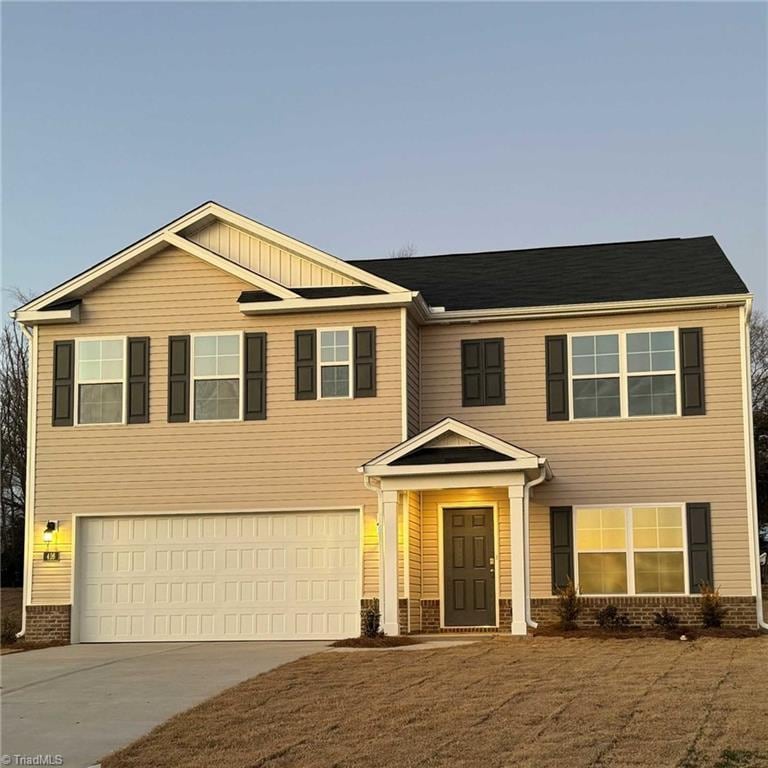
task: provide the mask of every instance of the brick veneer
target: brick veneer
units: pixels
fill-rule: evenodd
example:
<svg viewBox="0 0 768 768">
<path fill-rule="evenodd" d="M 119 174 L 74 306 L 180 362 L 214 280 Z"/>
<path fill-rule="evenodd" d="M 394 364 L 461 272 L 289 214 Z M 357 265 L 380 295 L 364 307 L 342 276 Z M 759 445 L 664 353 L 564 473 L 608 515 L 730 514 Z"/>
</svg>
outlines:
<svg viewBox="0 0 768 768">
<path fill-rule="evenodd" d="M 408 634 L 408 617 L 409 603 L 408 599 L 402 598 L 398 600 L 398 622 L 400 634 Z M 371 606 L 379 611 L 379 603 L 377 598 L 361 599 L 361 633 L 363 632 L 365 623 L 365 613 Z"/>
<path fill-rule="evenodd" d="M 31 642 L 49 642 L 54 641 L 69 642 L 71 627 L 71 605 L 33 605 L 26 608 L 26 623 L 24 640 Z"/>
<path fill-rule="evenodd" d="M 679 618 L 684 626 L 701 626 L 700 598 L 695 596 L 659 598 L 645 597 L 580 598 L 583 608 L 577 622 L 581 627 L 597 626 L 596 614 L 598 610 L 608 605 L 615 605 L 621 613 L 627 614 L 632 626 L 653 626 L 654 615 L 665 607 Z M 756 627 L 756 608 L 755 599 L 750 597 L 722 597 L 722 602 L 728 611 L 723 621 L 723 627 Z M 544 624 L 553 624 L 558 622 L 556 598 L 538 598 L 531 600 L 531 613 L 534 621 Z"/>
</svg>

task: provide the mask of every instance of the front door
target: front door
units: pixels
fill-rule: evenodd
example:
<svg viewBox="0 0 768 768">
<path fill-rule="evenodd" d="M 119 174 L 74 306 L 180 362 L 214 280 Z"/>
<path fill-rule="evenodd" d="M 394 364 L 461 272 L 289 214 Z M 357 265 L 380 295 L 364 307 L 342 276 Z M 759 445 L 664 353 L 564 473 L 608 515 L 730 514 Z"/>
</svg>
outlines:
<svg viewBox="0 0 768 768">
<path fill-rule="evenodd" d="M 492 508 L 447 508 L 443 510 L 444 612 L 444 623 L 445 627 L 496 626 L 495 556 L 494 537 L 494 517 Z"/>
</svg>

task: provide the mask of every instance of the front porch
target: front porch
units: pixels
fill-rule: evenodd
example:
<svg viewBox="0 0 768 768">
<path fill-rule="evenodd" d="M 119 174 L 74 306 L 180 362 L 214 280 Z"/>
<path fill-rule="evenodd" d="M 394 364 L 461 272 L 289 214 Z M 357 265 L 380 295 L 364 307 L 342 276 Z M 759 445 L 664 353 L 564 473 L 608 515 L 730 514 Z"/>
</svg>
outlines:
<svg viewBox="0 0 768 768">
<path fill-rule="evenodd" d="M 457 421 L 447 419 L 362 466 L 366 485 L 377 493 L 379 505 L 377 524 L 379 561 L 378 590 L 382 627 L 387 634 L 455 632 L 498 632 L 522 635 L 527 633 L 529 585 L 528 505 L 531 487 L 552 478 L 545 459 Z M 363 601 L 363 610 L 374 601 L 369 597 Z"/>
</svg>

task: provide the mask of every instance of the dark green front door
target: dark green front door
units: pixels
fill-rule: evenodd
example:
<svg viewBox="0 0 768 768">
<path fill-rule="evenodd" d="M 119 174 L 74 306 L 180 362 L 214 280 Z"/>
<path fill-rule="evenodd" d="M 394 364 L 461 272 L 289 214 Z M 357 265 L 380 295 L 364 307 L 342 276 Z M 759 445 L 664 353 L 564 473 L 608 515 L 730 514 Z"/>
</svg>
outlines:
<svg viewBox="0 0 768 768">
<path fill-rule="evenodd" d="M 446 627 L 496 626 L 495 559 L 493 510 L 489 508 L 447 508 L 443 510 L 444 596 L 444 623 Z"/>
</svg>

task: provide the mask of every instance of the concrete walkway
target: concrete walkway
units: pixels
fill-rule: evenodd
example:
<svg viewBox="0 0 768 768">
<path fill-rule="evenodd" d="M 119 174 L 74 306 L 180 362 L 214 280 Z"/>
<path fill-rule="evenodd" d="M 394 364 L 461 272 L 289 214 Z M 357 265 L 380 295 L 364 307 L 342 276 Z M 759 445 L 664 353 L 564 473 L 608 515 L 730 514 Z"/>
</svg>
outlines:
<svg viewBox="0 0 768 768">
<path fill-rule="evenodd" d="M 13 756 L 61 755 L 63 762 L 37 763 L 77 768 L 89 767 L 111 752 L 129 743 L 172 716 L 237 683 L 278 666 L 323 649 L 328 644 L 320 642 L 233 642 L 223 643 L 87 644 L 57 647 L 2 656 L 2 756 L 0 764 L 12 766 L 25 764 Z"/>
</svg>

